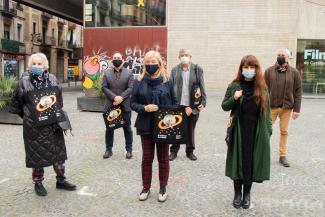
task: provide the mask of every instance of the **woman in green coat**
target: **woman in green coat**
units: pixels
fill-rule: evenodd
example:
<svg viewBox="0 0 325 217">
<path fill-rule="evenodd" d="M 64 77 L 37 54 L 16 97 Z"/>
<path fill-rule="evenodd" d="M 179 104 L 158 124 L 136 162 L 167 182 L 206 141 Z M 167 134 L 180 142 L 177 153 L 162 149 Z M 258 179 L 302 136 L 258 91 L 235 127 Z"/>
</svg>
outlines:
<svg viewBox="0 0 325 217">
<path fill-rule="evenodd" d="M 234 188 L 235 194 L 233 202 L 233 206 L 238 209 L 242 206 L 245 210 L 250 207 L 250 193 L 252 182 L 256 182 L 260 183 L 270 178 L 270 137 L 272 133 L 272 126 L 269 99 L 266 85 L 260 64 L 255 56 L 249 55 L 242 58 L 237 75 L 233 82 L 229 85 L 222 103 L 222 107 L 224 111 L 232 111 L 232 114 L 236 114 L 233 120 L 234 126 L 231 136 L 230 142 L 227 153 L 226 168 L 226 175 L 234 181 Z M 243 196 L 242 193 L 242 186 L 243 188 Z"/>
</svg>

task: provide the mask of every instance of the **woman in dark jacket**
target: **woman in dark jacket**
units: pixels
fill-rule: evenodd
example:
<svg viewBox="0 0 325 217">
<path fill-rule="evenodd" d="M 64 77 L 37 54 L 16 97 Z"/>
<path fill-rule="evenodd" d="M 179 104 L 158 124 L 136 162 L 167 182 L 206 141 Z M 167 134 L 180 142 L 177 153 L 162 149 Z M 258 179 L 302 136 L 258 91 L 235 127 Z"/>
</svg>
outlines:
<svg viewBox="0 0 325 217">
<path fill-rule="evenodd" d="M 151 182 L 152 178 L 152 165 L 154 157 L 155 145 L 157 148 L 157 155 L 159 166 L 159 171 L 160 191 L 158 195 L 158 202 L 164 202 L 167 198 L 166 187 L 168 182 L 169 172 L 169 144 L 160 145 L 162 144 L 156 145 L 153 140 L 154 120 L 154 114 L 160 105 L 176 105 L 176 99 L 172 84 L 168 82 L 168 76 L 161 57 L 159 53 L 155 51 L 149 51 L 144 58 L 144 66 L 145 64 L 144 72 L 140 75 L 138 80 L 134 82 L 133 93 L 131 99 L 131 108 L 138 113 L 138 114 L 135 124 L 137 130 L 137 134 L 141 136 L 143 153 L 142 162 L 142 173 L 143 189 L 138 199 L 141 201 L 147 200 L 150 193 Z"/>
<path fill-rule="evenodd" d="M 260 64 L 255 56 L 249 55 L 244 57 L 241 61 L 237 75 L 233 82 L 229 85 L 222 103 L 223 110 L 228 111 L 232 110 L 232 114 L 237 114 L 233 120 L 234 124 L 231 141 L 228 147 L 226 165 L 226 176 L 230 177 L 234 182 L 234 186 L 235 194 L 233 202 L 233 206 L 238 209 L 242 206 L 245 210 L 250 207 L 250 193 L 252 182 L 262 182 L 269 179 L 270 175 L 270 137 L 272 133 L 272 127 L 269 98 L 267 90 Z M 243 196 L 242 193 L 242 185 L 243 187 Z"/>
<path fill-rule="evenodd" d="M 36 53 L 30 56 L 28 66 L 30 71 L 22 76 L 13 95 L 10 107 L 10 112 L 19 115 L 23 120 L 23 134 L 26 156 L 26 168 L 32 168 L 32 178 L 35 185 L 35 191 L 38 196 L 46 196 L 47 192 L 42 183 L 44 176 L 44 167 L 53 166 L 57 176 L 56 188 L 72 191 L 76 189 L 76 186 L 66 181 L 64 163 L 67 158 L 66 148 L 64 138 L 63 131 L 60 127 L 57 122 L 50 124 L 39 126 L 35 117 L 34 106 L 41 111 L 46 113 L 54 103 L 51 105 L 46 102 L 49 98 L 40 101 L 36 106 L 31 104 L 30 95 L 33 91 L 46 91 L 57 86 L 58 94 L 54 99 L 58 102 L 58 106 L 62 108 L 62 92 L 54 75 L 50 74 L 48 70 L 48 61 L 46 57 L 43 53 Z"/>
</svg>

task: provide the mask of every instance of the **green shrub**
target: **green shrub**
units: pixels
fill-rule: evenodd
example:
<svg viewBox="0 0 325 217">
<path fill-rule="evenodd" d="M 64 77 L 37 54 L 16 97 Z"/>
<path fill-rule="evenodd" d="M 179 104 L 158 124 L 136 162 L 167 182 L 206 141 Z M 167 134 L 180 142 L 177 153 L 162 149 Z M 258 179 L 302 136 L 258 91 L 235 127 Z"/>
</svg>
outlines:
<svg viewBox="0 0 325 217">
<path fill-rule="evenodd" d="M 103 96 L 102 87 L 102 81 L 103 83 L 102 78 L 101 76 L 99 77 L 94 81 L 93 86 L 92 88 L 97 92 L 101 95 L 99 96 Z"/>
<path fill-rule="evenodd" d="M 6 77 L 0 77 L 0 109 L 2 109 L 8 106 L 10 102 L 12 95 L 16 87 L 17 83 L 16 77 L 10 77 L 4 76 Z"/>
</svg>

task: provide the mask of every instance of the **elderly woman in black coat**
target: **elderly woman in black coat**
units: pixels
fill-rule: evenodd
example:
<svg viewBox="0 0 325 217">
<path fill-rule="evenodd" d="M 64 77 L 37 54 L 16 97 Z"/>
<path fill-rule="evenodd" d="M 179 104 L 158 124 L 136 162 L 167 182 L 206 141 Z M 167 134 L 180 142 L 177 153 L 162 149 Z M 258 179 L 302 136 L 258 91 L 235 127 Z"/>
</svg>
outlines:
<svg viewBox="0 0 325 217">
<path fill-rule="evenodd" d="M 62 91 L 58 84 L 55 76 L 49 73 L 48 68 L 48 61 L 46 57 L 43 53 L 36 53 L 30 56 L 28 65 L 29 71 L 22 76 L 13 95 L 10 107 L 10 112 L 18 115 L 23 118 L 23 137 L 25 146 L 26 158 L 26 168 L 32 168 L 32 178 L 35 185 L 35 191 L 38 196 L 46 196 L 47 192 L 42 183 L 44 176 L 44 167 L 53 166 L 56 175 L 56 188 L 73 191 L 76 190 L 76 186 L 66 181 L 64 163 L 67 157 L 65 142 L 62 128 L 60 127 L 59 122 L 64 121 L 64 114 L 63 118 L 59 119 L 59 115 L 55 114 L 54 121 L 52 116 L 52 122 L 47 124 L 39 124 L 38 120 L 44 120 L 44 116 L 52 107 L 55 101 L 59 112 L 63 106 L 62 99 Z M 37 105 L 34 105 L 30 97 L 32 92 L 34 96 L 37 91 L 41 96 L 50 89 L 57 91 L 52 102 L 53 104 L 47 104 L 47 98 L 41 99 Z M 39 118 L 43 115 L 43 119 Z"/>
</svg>

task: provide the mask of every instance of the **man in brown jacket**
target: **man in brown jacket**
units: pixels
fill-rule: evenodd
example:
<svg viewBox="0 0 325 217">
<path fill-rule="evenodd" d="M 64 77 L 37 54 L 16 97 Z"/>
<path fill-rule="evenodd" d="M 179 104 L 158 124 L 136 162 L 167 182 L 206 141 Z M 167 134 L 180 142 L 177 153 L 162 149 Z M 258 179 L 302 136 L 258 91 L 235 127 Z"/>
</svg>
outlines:
<svg viewBox="0 0 325 217">
<path fill-rule="evenodd" d="M 277 62 L 272 66 L 268 68 L 265 72 L 265 78 L 268 88 L 270 96 L 270 100 L 272 111 L 272 119 L 273 125 L 275 122 L 278 116 L 280 120 L 280 134 L 279 151 L 280 157 L 279 162 L 285 167 L 291 167 L 286 157 L 287 152 L 288 132 L 289 124 L 291 116 L 294 120 L 298 118 L 300 112 L 302 92 L 302 84 L 301 77 L 298 71 L 294 68 L 289 65 L 288 60 L 289 56 L 289 52 L 287 49 L 283 49 L 278 52 L 277 57 Z"/>
</svg>

